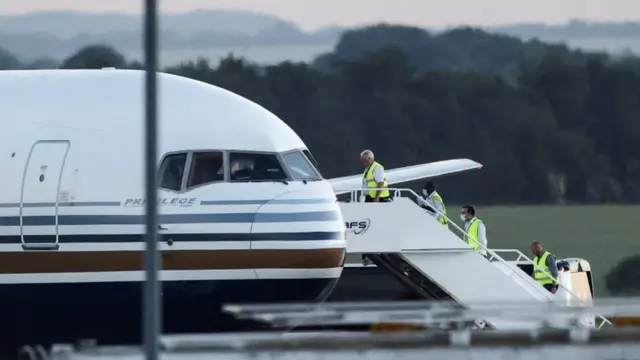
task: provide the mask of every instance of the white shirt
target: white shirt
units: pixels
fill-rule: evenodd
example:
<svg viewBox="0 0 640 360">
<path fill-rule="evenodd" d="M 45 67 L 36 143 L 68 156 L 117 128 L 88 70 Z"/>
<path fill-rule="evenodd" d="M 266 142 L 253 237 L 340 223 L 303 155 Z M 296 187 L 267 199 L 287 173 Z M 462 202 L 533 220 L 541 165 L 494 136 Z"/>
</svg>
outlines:
<svg viewBox="0 0 640 360">
<path fill-rule="evenodd" d="M 377 183 L 384 182 L 384 169 L 382 166 L 377 166 L 374 170 L 373 172 L 373 176 L 375 180 Z"/>
<path fill-rule="evenodd" d="M 444 209 L 444 205 L 443 202 L 436 198 L 434 198 L 435 191 L 425 198 L 426 199 L 418 198 L 422 201 L 420 201 L 421 205 L 426 205 L 438 211 L 438 213 L 432 213 L 433 216 L 437 218 L 439 217 L 439 213 L 443 213 Z"/>
<path fill-rule="evenodd" d="M 485 248 L 486 248 L 488 243 L 486 235 L 486 228 L 483 221 L 478 224 L 478 239 L 481 245 Z M 464 230 L 467 232 L 472 222 L 476 220 L 476 216 L 470 220 L 465 222 Z M 483 249 L 479 251 L 484 254 L 487 252 Z"/>
<path fill-rule="evenodd" d="M 384 182 L 384 168 L 381 166 L 377 166 L 373 171 L 373 176 L 375 181 L 378 183 Z M 369 188 L 368 187 L 367 181 L 366 177 L 363 177 L 363 189 Z"/>
</svg>

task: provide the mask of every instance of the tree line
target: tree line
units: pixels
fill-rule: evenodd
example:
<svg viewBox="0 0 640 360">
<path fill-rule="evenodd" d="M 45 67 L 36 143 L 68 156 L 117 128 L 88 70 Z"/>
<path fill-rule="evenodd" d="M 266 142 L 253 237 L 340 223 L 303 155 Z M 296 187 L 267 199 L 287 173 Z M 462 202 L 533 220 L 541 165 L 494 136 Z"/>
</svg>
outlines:
<svg viewBox="0 0 640 360">
<path fill-rule="evenodd" d="M 449 44 L 436 41 L 450 50 L 444 57 L 432 52 L 435 39 L 410 28 L 391 27 L 386 33 L 383 26 L 368 31 L 371 37 L 367 44 L 378 43 L 378 48 L 347 48 L 344 43 L 364 39 L 362 33 L 346 33 L 334 53 L 321 57 L 313 64 L 284 62 L 273 66 L 259 66 L 230 55 L 215 66 L 203 58 L 169 68 L 165 71 L 223 87 L 255 101 L 280 117 L 300 135 L 317 158 L 325 178 L 362 172 L 358 157 L 362 149 L 371 148 L 380 162 L 388 168 L 466 156 L 485 165 L 481 171 L 439 179 L 436 184 L 448 195 L 448 202 L 473 202 L 483 204 L 600 203 L 632 203 L 640 201 L 640 79 L 637 59 L 612 60 L 602 54 L 588 54 L 572 51 L 560 46 L 542 46 L 482 33 L 467 29 L 449 36 Z M 64 68 L 143 68 L 140 63 L 128 61 L 112 48 L 98 45 L 82 49 L 57 66 Z M 456 43 L 467 44 L 466 53 L 451 53 Z M 413 32 L 415 36 L 398 38 L 397 32 Z M 420 43 L 419 36 L 429 41 Z"/>
</svg>

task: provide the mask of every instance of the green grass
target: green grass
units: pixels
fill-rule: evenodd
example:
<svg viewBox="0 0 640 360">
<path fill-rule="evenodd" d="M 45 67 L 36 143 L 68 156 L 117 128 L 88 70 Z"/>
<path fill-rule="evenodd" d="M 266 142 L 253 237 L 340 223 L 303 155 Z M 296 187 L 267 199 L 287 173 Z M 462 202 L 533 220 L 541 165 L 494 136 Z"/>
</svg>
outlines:
<svg viewBox="0 0 640 360">
<path fill-rule="evenodd" d="M 539 241 L 550 251 L 560 258 L 573 257 L 583 258 L 591 264 L 595 287 L 596 297 L 608 296 L 604 279 L 610 269 L 623 259 L 640 252 L 640 239 L 634 231 L 640 223 L 640 206 L 604 205 L 606 206 L 511 206 L 477 207 L 477 216 L 486 223 L 489 248 L 497 249 L 519 249 L 532 259 L 528 245 L 533 241 Z M 449 217 L 457 220 L 458 206 L 449 205 Z M 359 261 L 359 257 L 350 256 L 349 261 Z M 507 260 L 512 259 L 505 256 Z"/>
<path fill-rule="evenodd" d="M 635 232 L 640 212 L 640 206 L 604 205 L 606 206 L 514 206 L 478 207 L 477 214 L 486 224 L 489 248 L 516 248 L 531 256 L 527 246 L 533 241 L 539 241 L 550 251 L 560 258 L 567 257 L 578 257 L 587 260 L 591 265 L 594 278 L 596 296 L 607 296 L 604 278 L 610 269 L 623 259 L 640 252 L 640 241 Z"/>
</svg>

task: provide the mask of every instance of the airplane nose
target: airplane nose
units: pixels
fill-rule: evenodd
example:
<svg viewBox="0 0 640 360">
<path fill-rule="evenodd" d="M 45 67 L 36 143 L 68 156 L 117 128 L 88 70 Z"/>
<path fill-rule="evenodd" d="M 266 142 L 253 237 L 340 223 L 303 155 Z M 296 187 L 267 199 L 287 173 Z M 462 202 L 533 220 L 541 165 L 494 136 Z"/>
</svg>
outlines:
<svg viewBox="0 0 640 360">
<path fill-rule="evenodd" d="M 286 193 L 272 199 L 259 208 L 255 215 L 251 230 L 252 234 L 251 249 L 257 260 L 255 270 L 258 279 L 290 279 L 290 287 L 282 290 L 290 294 L 290 301 L 322 301 L 327 298 L 341 275 L 346 255 L 346 232 L 341 211 L 332 189 L 328 186 L 328 191 L 314 191 L 310 190 Z"/>
</svg>

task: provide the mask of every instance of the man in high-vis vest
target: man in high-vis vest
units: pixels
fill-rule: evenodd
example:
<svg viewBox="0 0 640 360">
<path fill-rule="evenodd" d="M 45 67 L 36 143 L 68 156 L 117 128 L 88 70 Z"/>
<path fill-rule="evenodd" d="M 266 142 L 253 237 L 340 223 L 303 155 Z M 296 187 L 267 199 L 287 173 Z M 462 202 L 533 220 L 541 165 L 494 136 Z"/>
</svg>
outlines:
<svg viewBox="0 0 640 360">
<path fill-rule="evenodd" d="M 446 208 L 443 200 L 439 193 L 435 190 L 435 186 L 432 181 L 428 181 L 425 185 L 423 192 L 424 197 L 423 201 L 420 201 L 421 205 L 427 209 L 442 225 L 448 228 L 448 221 L 446 217 Z"/>
<path fill-rule="evenodd" d="M 365 202 L 390 202 L 390 194 L 389 190 L 382 190 L 388 187 L 383 166 L 374 160 L 374 153 L 370 150 L 364 150 L 360 155 L 361 161 L 365 168 L 363 176 L 363 189 L 372 189 L 366 192 Z"/>
<path fill-rule="evenodd" d="M 533 268 L 533 277 L 539 284 L 552 293 L 556 293 L 557 287 L 556 279 L 558 278 L 558 270 L 555 256 L 545 250 L 539 242 L 533 242 L 530 246 L 530 250 L 535 255 L 533 262 L 538 266 Z"/>
<path fill-rule="evenodd" d="M 483 222 L 476 217 L 475 208 L 470 205 L 464 205 L 461 209 L 460 219 L 464 222 L 464 228 L 465 232 L 464 239 L 470 246 L 483 255 L 488 256 L 486 251 L 487 245 L 486 228 Z"/>
</svg>

